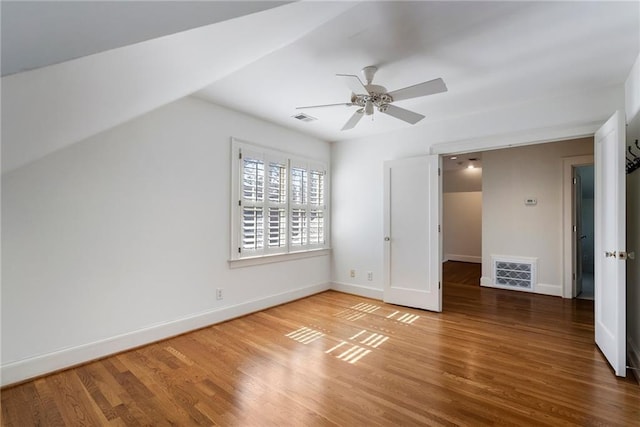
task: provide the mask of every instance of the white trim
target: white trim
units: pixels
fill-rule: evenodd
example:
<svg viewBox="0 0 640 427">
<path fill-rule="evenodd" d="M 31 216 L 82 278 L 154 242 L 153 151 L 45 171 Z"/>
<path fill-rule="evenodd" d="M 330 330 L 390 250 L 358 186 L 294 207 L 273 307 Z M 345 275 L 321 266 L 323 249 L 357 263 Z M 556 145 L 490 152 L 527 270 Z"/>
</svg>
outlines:
<svg viewBox="0 0 640 427">
<path fill-rule="evenodd" d="M 383 299 L 383 290 L 371 287 L 347 283 L 337 282 L 332 282 L 331 285 L 331 289 L 336 291 L 341 292 L 352 294 L 364 297 L 375 299 L 382 301 Z"/>
<path fill-rule="evenodd" d="M 539 294 L 555 296 L 562 297 L 563 295 L 563 287 L 560 285 L 548 284 L 542 283 L 534 284 L 534 292 Z"/>
<path fill-rule="evenodd" d="M 514 291 L 531 293 L 543 295 L 554 296 L 562 297 L 562 287 L 558 285 L 539 283 L 533 285 L 533 289 L 519 288 L 512 287 L 508 286 L 497 285 L 493 283 L 492 279 L 488 277 L 482 277 L 480 284 L 483 287 L 508 290 Z"/>
<path fill-rule="evenodd" d="M 314 249 L 305 251 L 282 254 L 276 254 L 260 256 L 249 258 L 236 259 L 228 260 L 229 268 L 232 269 L 258 265 L 302 259 L 320 256 L 325 256 L 331 254 L 331 248 L 325 249 Z"/>
<path fill-rule="evenodd" d="M 67 368 L 147 344 L 218 323 L 322 292 L 330 289 L 330 283 L 323 283 L 281 293 L 231 306 L 218 308 L 190 315 L 171 321 L 161 323 L 105 339 L 36 356 L 4 364 L 0 367 L 1 386 L 5 386 L 55 371 Z"/>
<path fill-rule="evenodd" d="M 438 143 L 431 146 L 430 151 L 431 154 L 453 154 L 483 151 L 519 146 L 530 145 L 567 140 L 585 137 L 593 136 L 596 130 L 601 126 L 603 121 L 595 121 L 569 126 L 550 127 L 534 129 L 499 135 L 494 135 L 451 142 Z"/>
<path fill-rule="evenodd" d="M 575 294 L 573 277 L 574 269 L 573 227 L 573 212 L 574 208 L 573 187 L 573 168 L 577 166 L 590 165 L 594 165 L 594 155 L 568 157 L 563 159 L 563 173 L 562 177 L 563 189 L 563 226 L 563 277 L 562 296 L 565 298 L 573 298 Z"/>
<path fill-rule="evenodd" d="M 640 351 L 633 341 L 629 336 L 627 339 L 627 351 L 628 355 L 629 365 L 632 368 L 631 371 L 637 380 L 640 384 Z"/>
<path fill-rule="evenodd" d="M 448 261 L 457 261 L 461 262 L 478 263 L 482 263 L 482 257 L 480 256 L 463 255 L 453 254 L 445 254 L 445 260 Z"/>
<path fill-rule="evenodd" d="M 484 287 L 493 287 L 493 282 L 491 277 L 483 276 L 480 280 L 480 285 Z"/>
</svg>

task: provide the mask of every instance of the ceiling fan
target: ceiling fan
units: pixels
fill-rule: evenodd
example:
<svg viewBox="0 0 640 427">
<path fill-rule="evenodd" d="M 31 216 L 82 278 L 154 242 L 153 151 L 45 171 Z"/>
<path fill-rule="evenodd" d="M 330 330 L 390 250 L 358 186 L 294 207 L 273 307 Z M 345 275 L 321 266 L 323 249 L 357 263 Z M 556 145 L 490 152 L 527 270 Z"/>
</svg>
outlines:
<svg viewBox="0 0 640 427">
<path fill-rule="evenodd" d="M 343 79 L 352 92 L 350 102 L 299 107 L 295 109 L 307 109 L 340 106 L 355 106 L 360 107 L 345 124 L 341 130 L 346 130 L 354 128 L 364 115 L 372 116 L 376 107 L 380 112 L 412 124 L 417 123 L 426 116 L 404 109 L 392 104 L 394 102 L 448 91 L 443 79 L 439 78 L 389 92 L 383 86 L 371 84 L 377 70 L 376 66 L 368 66 L 362 69 L 362 73 L 367 83 L 365 85 L 356 75 L 344 74 L 336 74 Z"/>
</svg>

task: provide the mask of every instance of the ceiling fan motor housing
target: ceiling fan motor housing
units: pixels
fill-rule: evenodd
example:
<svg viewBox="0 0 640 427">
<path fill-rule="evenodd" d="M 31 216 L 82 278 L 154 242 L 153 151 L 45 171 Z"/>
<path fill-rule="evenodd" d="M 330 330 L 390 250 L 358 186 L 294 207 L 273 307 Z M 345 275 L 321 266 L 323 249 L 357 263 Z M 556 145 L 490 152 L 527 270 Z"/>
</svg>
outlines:
<svg viewBox="0 0 640 427">
<path fill-rule="evenodd" d="M 367 83 L 367 85 L 370 85 L 373 79 L 375 74 L 377 71 L 377 67 L 375 66 L 367 66 L 362 69 L 362 73 Z"/>
<path fill-rule="evenodd" d="M 357 94 L 353 93 L 351 99 L 352 103 L 362 107 L 366 107 L 368 101 L 381 112 L 386 111 L 388 103 L 393 102 L 393 98 L 387 93 L 387 89 L 382 86 L 369 84 L 364 87 L 368 92 L 368 94 Z M 373 113 L 372 109 L 367 111 L 367 116 Z"/>
</svg>

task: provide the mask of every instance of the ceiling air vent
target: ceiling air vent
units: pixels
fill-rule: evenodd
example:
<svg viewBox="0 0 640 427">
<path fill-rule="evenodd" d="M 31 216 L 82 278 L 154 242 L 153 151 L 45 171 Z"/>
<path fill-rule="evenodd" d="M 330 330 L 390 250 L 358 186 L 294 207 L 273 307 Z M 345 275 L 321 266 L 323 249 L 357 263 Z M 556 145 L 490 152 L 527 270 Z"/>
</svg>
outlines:
<svg viewBox="0 0 640 427">
<path fill-rule="evenodd" d="M 299 113 L 291 117 L 304 122 L 310 122 L 318 119 L 315 118 L 304 113 Z"/>
</svg>

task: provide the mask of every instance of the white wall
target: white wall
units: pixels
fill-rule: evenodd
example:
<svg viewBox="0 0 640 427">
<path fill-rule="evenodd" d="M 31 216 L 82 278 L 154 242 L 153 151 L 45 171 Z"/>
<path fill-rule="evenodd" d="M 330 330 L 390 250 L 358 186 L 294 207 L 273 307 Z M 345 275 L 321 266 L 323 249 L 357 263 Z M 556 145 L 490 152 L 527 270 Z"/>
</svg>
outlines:
<svg viewBox="0 0 640 427">
<path fill-rule="evenodd" d="M 266 307 L 328 288 L 330 279 L 330 259 L 329 255 L 230 270 L 228 266 L 230 198 L 230 136 L 329 162 L 330 144 L 191 98 L 185 98 L 129 122 L 85 140 L 2 176 L 2 380 L 5 384 Z M 214 289 L 224 287 L 224 299 L 217 302 Z"/>
<path fill-rule="evenodd" d="M 443 205 L 442 209 L 443 215 L 442 221 L 443 239 L 443 258 L 445 260 L 482 263 L 482 192 L 476 191 L 474 192 L 457 192 L 443 193 L 442 201 Z"/>
<path fill-rule="evenodd" d="M 639 54 L 625 82 L 625 110 L 627 123 L 631 122 L 640 112 L 640 54 Z"/>
<path fill-rule="evenodd" d="M 383 278 L 383 161 L 427 154 L 433 149 L 440 153 L 471 152 L 490 147 L 502 147 L 511 144 L 556 140 L 562 138 L 590 135 L 617 109 L 624 108 L 624 88 L 620 85 L 594 91 L 559 97 L 551 102 L 543 100 L 513 106 L 507 110 L 491 111 L 439 122 L 427 122 L 394 133 L 336 143 L 332 144 L 332 277 L 337 289 L 382 298 Z M 368 282 L 364 271 L 373 271 L 373 280 Z M 350 268 L 356 269 L 357 273 L 355 278 L 348 277 Z"/>
<path fill-rule="evenodd" d="M 636 170 L 635 172 L 627 176 L 627 251 L 635 251 L 636 259 L 627 262 L 627 338 L 629 359 L 635 368 L 640 369 L 640 171 Z M 636 60 L 625 85 L 626 114 L 629 134 L 627 139 L 628 143 L 636 139 L 640 139 L 640 54 Z M 640 372 L 634 371 L 636 378 L 640 379 Z"/>
<path fill-rule="evenodd" d="M 563 274 L 563 260 L 562 256 L 563 242 L 562 224 L 563 216 L 562 182 L 563 170 L 563 157 L 579 156 L 593 153 L 593 137 L 576 140 L 489 151 L 483 153 L 483 197 L 482 252 L 483 256 L 482 277 L 482 285 L 489 285 L 493 283 L 491 263 L 491 255 L 538 258 L 536 282 L 534 292 L 562 296 Z M 537 206 L 526 206 L 524 200 L 531 197 L 537 198 Z"/>
<path fill-rule="evenodd" d="M 626 182 L 627 188 L 626 192 L 627 198 L 627 250 L 635 252 L 635 260 L 627 261 L 627 304 L 626 308 L 627 318 L 627 333 L 630 357 L 631 361 L 636 368 L 640 368 L 640 169 L 635 172 L 627 176 Z M 635 119 L 640 121 L 640 115 Z"/>
<path fill-rule="evenodd" d="M 478 192 L 482 190 L 482 168 L 476 168 L 472 169 L 464 168 L 463 169 L 449 170 L 445 170 L 442 175 L 443 176 L 442 183 L 442 189 L 443 193 L 460 192 Z"/>
<path fill-rule="evenodd" d="M 471 169 L 463 168 L 452 170 L 445 170 L 442 174 L 442 200 L 443 260 L 447 260 L 480 263 L 482 260 L 481 256 L 482 200 L 482 168 Z"/>
</svg>

